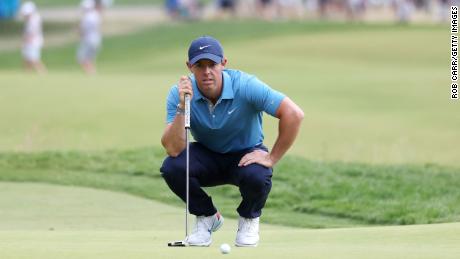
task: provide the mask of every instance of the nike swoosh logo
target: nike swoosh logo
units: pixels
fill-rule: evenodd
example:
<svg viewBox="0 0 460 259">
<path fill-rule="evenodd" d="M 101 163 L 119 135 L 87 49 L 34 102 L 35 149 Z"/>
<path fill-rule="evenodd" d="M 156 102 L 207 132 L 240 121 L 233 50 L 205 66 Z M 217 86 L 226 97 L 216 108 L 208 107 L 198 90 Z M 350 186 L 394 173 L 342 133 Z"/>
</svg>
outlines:
<svg viewBox="0 0 460 259">
<path fill-rule="evenodd" d="M 202 50 L 206 48 L 211 46 L 212 45 L 207 45 L 205 46 L 200 46 L 199 49 Z"/>
<path fill-rule="evenodd" d="M 231 115 L 237 108 L 236 106 L 235 108 L 229 111 L 228 114 L 229 115 Z"/>
</svg>

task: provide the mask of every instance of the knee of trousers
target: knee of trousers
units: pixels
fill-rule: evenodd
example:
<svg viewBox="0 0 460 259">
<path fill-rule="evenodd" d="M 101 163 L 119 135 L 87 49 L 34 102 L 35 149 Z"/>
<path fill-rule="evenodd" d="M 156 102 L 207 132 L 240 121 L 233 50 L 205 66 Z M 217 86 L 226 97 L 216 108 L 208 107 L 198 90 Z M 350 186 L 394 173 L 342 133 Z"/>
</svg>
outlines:
<svg viewBox="0 0 460 259">
<path fill-rule="evenodd" d="M 272 184 L 271 178 L 272 174 L 272 170 L 268 168 L 261 166 L 252 166 L 256 168 L 249 170 L 245 173 L 240 187 L 244 188 L 247 191 L 251 193 L 256 193 L 258 194 L 263 193 L 267 193 L 270 191 Z"/>
<path fill-rule="evenodd" d="M 186 169 L 185 166 L 185 161 L 181 156 L 175 157 L 168 156 L 164 161 L 160 169 L 160 170 L 162 177 L 167 181 L 183 181 L 184 179 Z"/>
</svg>

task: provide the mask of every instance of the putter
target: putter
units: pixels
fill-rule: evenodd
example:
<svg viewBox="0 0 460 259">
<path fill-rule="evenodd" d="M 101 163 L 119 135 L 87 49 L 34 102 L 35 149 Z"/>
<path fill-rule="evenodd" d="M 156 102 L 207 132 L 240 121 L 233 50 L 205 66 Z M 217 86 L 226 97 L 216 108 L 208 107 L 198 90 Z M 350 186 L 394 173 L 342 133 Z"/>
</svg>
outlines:
<svg viewBox="0 0 460 259">
<path fill-rule="evenodd" d="M 185 119 L 186 143 L 186 196 L 185 219 L 185 239 L 182 241 L 177 241 L 169 242 L 168 245 L 170 247 L 184 247 L 188 245 L 186 241 L 184 240 L 187 238 L 188 234 L 188 229 L 189 195 L 189 141 L 190 119 L 190 95 L 186 93 L 185 98 Z"/>
</svg>

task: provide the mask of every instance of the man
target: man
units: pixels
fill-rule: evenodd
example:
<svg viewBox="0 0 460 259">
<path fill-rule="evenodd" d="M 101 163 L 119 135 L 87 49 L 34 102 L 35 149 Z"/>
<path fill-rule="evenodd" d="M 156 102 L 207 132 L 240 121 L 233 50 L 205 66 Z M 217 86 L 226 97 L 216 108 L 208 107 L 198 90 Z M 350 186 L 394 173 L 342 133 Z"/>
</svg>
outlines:
<svg viewBox="0 0 460 259">
<path fill-rule="evenodd" d="M 212 243 L 211 232 L 216 230 L 223 224 L 223 218 L 214 206 L 211 198 L 203 191 L 202 187 L 230 184 L 238 186 L 242 196 L 242 201 L 237 210 L 240 216 L 235 246 L 257 246 L 259 239 L 259 218 L 271 188 L 272 167 L 278 162 L 295 140 L 303 117 L 303 112 L 295 103 L 281 93 L 274 90 L 254 76 L 236 70 L 226 69 L 227 60 L 224 55 L 221 43 L 208 35 L 194 39 L 189 48 L 187 66 L 191 73 L 190 77 L 182 76 L 178 84 L 172 87 L 167 98 L 167 125 L 161 140 L 169 156 L 165 160 L 160 170 L 164 179 L 172 191 L 185 201 L 186 197 L 185 176 L 186 167 L 185 158 L 184 100 L 187 93 L 191 96 L 191 133 L 196 141 L 190 145 L 190 192 L 189 207 L 190 213 L 197 216 L 196 225 L 191 234 L 185 239 L 190 246 L 208 246 Z M 279 134 L 271 152 L 263 145 L 262 118 L 262 111 L 279 118 Z"/>
<path fill-rule="evenodd" d="M 80 24 L 79 28 L 80 36 L 80 43 L 79 47 L 77 51 L 77 59 L 81 66 L 84 71 L 88 74 L 96 74 L 96 69 L 95 60 L 98 52 L 100 48 L 102 38 L 100 30 L 101 21 L 101 17 L 100 13 L 102 9 L 102 5 L 100 0 L 83 0 L 81 3 L 81 7 L 83 11 L 83 15 Z"/>
<path fill-rule="evenodd" d="M 20 13 L 24 17 L 25 21 L 22 44 L 22 54 L 24 62 L 24 65 L 27 70 L 34 71 L 40 73 L 46 72 L 46 68 L 41 61 L 41 51 L 44 42 L 42 28 L 42 20 L 37 10 L 36 5 L 32 2 L 29 1 L 24 3 L 21 7 Z"/>
</svg>

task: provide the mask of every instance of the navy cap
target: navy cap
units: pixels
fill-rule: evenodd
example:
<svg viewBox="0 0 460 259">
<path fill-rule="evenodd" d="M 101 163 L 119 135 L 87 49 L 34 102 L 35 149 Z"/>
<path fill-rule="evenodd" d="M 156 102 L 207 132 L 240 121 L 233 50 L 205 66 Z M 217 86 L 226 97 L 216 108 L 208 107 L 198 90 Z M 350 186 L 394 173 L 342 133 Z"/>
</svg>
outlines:
<svg viewBox="0 0 460 259">
<path fill-rule="evenodd" d="M 189 63 L 192 65 L 198 61 L 202 59 L 209 59 L 217 63 L 221 63 L 223 58 L 223 48 L 218 40 L 210 36 L 203 36 L 198 38 L 193 41 L 190 46 L 188 52 Z"/>
</svg>

